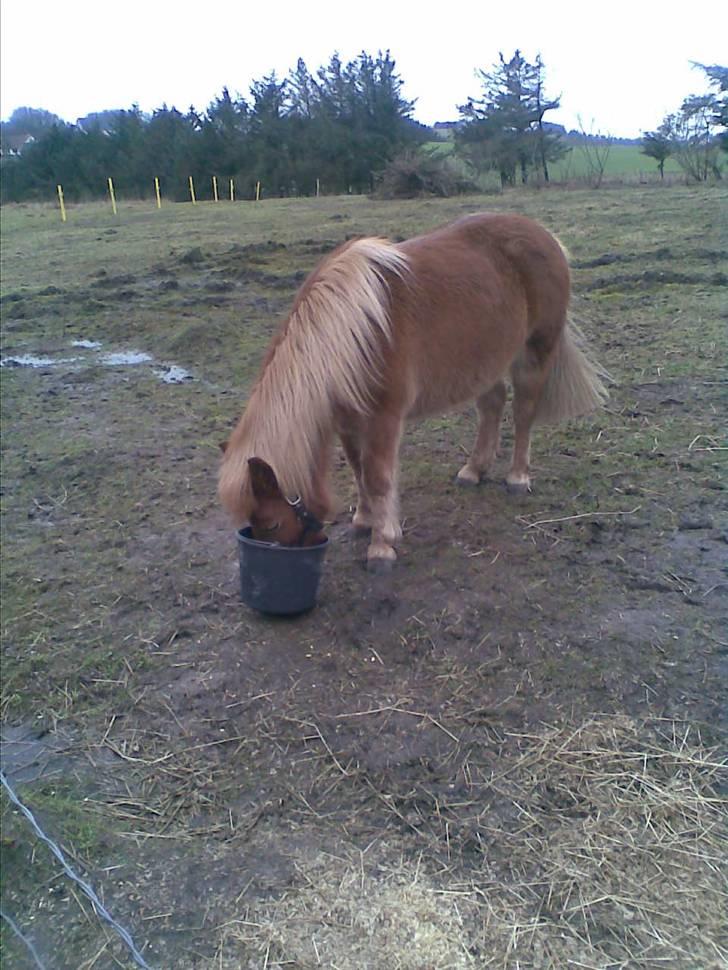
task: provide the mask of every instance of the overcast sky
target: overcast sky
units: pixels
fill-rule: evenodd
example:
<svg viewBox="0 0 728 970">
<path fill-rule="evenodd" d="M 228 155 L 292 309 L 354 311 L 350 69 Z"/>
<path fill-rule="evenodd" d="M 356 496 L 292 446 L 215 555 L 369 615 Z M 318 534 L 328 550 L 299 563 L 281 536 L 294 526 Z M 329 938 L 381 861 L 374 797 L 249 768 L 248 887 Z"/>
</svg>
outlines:
<svg viewBox="0 0 728 970">
<path fill-rule="evenodd" d="M 631 137 L 653 128 L 689 94 L 707 90 L 703 73 L 691 68 L 691 61 L 709 64 L 728 62 L 728 3 L 706 0 L 691 4 L 616 0 L 600 3 L 541 0 L 481 0 L 477 3 L 391 0 L 316 2 L 281 0 L 266 3 L 220 0 L 206 4 L 147 0 L 121 0 L 117 3 L 82 0 L 4 0 L 0 5 L 0 113 L 5 120 L 18 105 L 48 109 L 69 122 L 96 110 L 130 107 L 136 101 L 145 112 L 163 105 L 203 110 L 224 86 L 247 97 L 250 81 L 275 70 L 282 79 L 301 56 L 313 73 L 337 50 L 346 62 L 362 51 L 391 50 L 408 99 L 417 99 L 414 116 L 425 124 L 458 118 L 457 106 L 481 91 L 475 69 L 491 69 L 501 51 L 509 57 L 517 47 L 531 61 L 540 52 L 546 67 L 546 94 L 561 97 L 561 108 L 548 119 L 575 128 L 580 114 L 586 129 Z"/>
</svg>

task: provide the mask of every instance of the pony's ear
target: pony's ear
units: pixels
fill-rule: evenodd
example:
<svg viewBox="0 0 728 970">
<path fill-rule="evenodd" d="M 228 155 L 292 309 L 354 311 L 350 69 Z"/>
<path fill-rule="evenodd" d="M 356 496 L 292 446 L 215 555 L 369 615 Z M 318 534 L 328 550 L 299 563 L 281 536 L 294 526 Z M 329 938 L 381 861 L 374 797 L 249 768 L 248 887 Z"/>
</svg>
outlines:
<svg viewBox="0 0 728 970">
<path fill-rule="evenodd" d="M 227 440 L 219 442 L 219 447 L 222 453 L 225 454 L 227 450 L 229 443 Z"/>
<path fill-rule="evenodd" d="M 266 498 L 282 499 L 283 496 L 274 471 L 263 459 L 252 457 L 248 461 L 251 485 L 254 496 L 259 500 Z"/>
</svg>

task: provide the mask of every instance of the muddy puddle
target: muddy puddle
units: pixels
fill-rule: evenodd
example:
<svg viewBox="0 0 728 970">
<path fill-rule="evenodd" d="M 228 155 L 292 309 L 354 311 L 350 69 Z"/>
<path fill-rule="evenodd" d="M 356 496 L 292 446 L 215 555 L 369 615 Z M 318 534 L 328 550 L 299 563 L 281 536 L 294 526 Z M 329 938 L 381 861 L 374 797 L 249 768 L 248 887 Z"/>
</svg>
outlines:
<svg viewBox="0 0 728 970">
<path fill-rule="evenodd" d="M 49 356 L 32 353 L 2 356 L 0 367 L 27 368 L 33 370 L 48 370 L 56 367 L 74 365 L 74 369 L 79 369 L 90 364 L 99 364 L 105 367 L 136 367 L 143 364 L 153 365 L 151 373 L 165 384 L 179 384 L 194 380 L 191 373 L 177 364 L 158 362 L 149 352 L 133 349 L 95 353 L 102 350 L 103 344 L 98 341 L 81 338 L 70 342 L 71 347 L 94 352 L 90 355 L 69 357 L 63 356 Z"/>
<path fill-rule="evenodd" d="M 32 354 L 23 354 L 4 357 L 0 362 L 0 366 L 5 367 L 23 367 L 33 369 L 43 369 L 77 362 L 80 358 L 76 357 L 64 358 L 44 357 Z"/>
</svg>

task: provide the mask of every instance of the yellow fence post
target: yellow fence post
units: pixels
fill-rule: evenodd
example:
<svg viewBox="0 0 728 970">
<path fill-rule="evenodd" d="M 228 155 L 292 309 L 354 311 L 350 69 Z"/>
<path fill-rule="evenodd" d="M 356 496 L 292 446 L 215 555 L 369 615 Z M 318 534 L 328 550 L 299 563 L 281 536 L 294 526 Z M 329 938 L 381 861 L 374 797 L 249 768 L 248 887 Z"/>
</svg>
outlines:
<svg viewBox="0 0 728 970">
<path fill-rule="evenodd" d="M 59 201 L 62 221 L 65 223 L 67 221 L 66 212 L 62 187 L 59 183 L 57 186 L 57 190 Z"/>
<path fill-rule="evenodd" d="M 257 181 L 256 186 L 256 202 L 260 202 L 260 197 L 261 185 L 260 181 Z"/>
<path fill-rule="evenodd" d="M 234 203 L 234 182 L 233 178 L 230 178 L 230 201 Z"/>
<path fill-rule="evenodd" d="M 161 198 L 159 178 L 155 177 L 154 179 L 157 208 L 161 210 Z"/>
<path fill-rule="evenodd" d="M 213 193 L 214 201 L 217 202 L 219 201 L 218 197 L 218 193 L 217 178 L 213 174 L 212 179 L 213 189 Z"/>
<path fill-rule="evenodd" d="M 191 199 L 192 203 L 196 205 L 197 200 L 196 199 L 194 186 L 193 177 L 189 175 L 189 186 Z"/>
<path fill-rule="evenodd" d="M 112 178 L 108 176 L 108 185 L 109 193 L 111 201 L 113 214 L 117 216 L 117 208 L 113 183 Z"/>
</svg>

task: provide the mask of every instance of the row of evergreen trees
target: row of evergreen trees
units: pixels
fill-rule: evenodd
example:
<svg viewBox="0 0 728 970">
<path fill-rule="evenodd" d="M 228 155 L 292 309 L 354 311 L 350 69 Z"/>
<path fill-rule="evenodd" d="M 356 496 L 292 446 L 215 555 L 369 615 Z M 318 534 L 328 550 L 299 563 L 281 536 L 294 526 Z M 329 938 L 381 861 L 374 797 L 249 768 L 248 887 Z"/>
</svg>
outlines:
<svg viewBox="0 0 728 970">
<path fill-rule="evenodd" d="M 313 75 L 301 59 L 288 77 L 280 81 L 274 73 L 252 83 L 249 99 L 232 96 L 226 87 L 201 115 L 192 107 L 185 113 L 163 105 L 148 118 L 137 108 L 88 116 L 72 126 L 57 120 L 24 149 L 20 157 L 3 159 L 2 196 L 5 201 L 50 197 L 60 182 L 68 199 L 97 197 L 111 175 L 119 194 L 143 198 L 154 192 L 153 178 L 159 177 L 165 195 L 185 199 L 190 174 L 198 185 L 210 184 L 210 176 L 235 179 L 237 194 L 250 197 L 258 180 L 269 194 L 312 194 L 318 181 L 323 192 L 364 192 L 372 189 L 374 175 L 396 154 L 423 141 L 428 131 L 412 118 L 413 103 L 402 96 L 402 83 L 389 52 L 374 57 L 364 52 L 346 65 L 336 55 Z"/>
<path fill-rule="evenodd" d="M 71 126 L 45 111 L 20 109 L 2 129 L 4 147 L 11 129 L 35 136 L 19 157 L 2 156 L 2 201 L 51 198 L 60 182 L 68 200 L 99 197 L 110 175 L 122 196 L 144 198 L 154 193 L 154 177 L 159 177 L 165 196 L 186 200 L 190 175 L 198 187 L 211 184 L 211 176 L 234 179 L 238 197 L 253 197 L 259 181 L 268 195 L 313 194 L 319 185 L 324 193 L 369 192 L 383 175 L 382 189 L 397 194 L 457 191 L 487 170 L 497 172 L 504 187 L 535 178 L 549 182 L 549 165 L 568 151 L 559 128 L 544 121 L 547 113 L 559 107 L 559 99 L 549 98 L 545 90 L 545 68 L 540 56 L 531 64 L 517 49 L 511 58 L 501 57 L 490 71 L 478 71 L 482 91 L 459 108 L 461 120 L 455 127 L 454 146 L 461 170 L 446 172 L 448 161 L 423 155 L 418 147 L 431 136 L 413 117 L 414 103 L 403 97 L 403 84 L 389 51 L 374 57 L 364 52 L 345 65 L 336 54 L 313 75 L 302 60 L 282 81 L 274 73 L 252 83 L 249 99 L 231 95 L 226 87 L 201 115 L 192 107 L 184 114 L 165 105 L 146 117 L 137 107 L 87 116 Z M 661 173 L 667 156 L 676 158 L 690 179 L 721 177 L 721 149 L 728 150 L 728 71 L 724 66 L 701 67 L 714 92 L 686 99 L 680 111 L 667 117 L 659 129 L 644 136 L 643 151 L 657 160 Z"/>
</svg>

